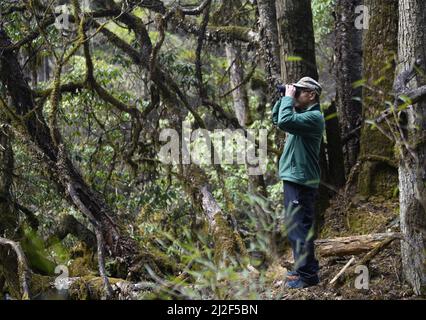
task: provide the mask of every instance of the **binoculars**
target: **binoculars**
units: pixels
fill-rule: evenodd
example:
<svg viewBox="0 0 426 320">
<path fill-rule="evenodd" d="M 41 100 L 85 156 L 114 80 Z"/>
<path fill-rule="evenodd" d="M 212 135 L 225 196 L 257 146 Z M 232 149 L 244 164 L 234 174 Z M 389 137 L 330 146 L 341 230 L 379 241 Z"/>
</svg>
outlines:
<svg viewBox="0 0 426 320">
<path fill-rule="evenodd" d="M 286 88 L 285 85 L 277 85 L 276 87 L 278 91 L 279 94 L 283 96 L 284 96 L 286 92 Z M 300 96 L 301 90 L 300 88 L 296 87 L 296 91 L 295 98 L 298 98 Z"/>
</svg>

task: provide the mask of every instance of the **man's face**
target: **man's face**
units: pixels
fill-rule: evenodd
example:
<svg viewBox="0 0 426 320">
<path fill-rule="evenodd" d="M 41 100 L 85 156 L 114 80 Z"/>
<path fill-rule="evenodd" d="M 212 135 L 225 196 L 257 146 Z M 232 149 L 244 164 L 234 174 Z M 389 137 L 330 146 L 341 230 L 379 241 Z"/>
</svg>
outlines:
<svg viewBox="0 0 426 320">
<path fill-rule="evenodd" d="M 315 102 L 316 95 L 315 91 L 308 89 L 304 89 L 302 88 L 299 96 L 296 100 L 296 107 L 300 108 L 302 109 L 307 107 L 313 103 Z"/>
</svg>

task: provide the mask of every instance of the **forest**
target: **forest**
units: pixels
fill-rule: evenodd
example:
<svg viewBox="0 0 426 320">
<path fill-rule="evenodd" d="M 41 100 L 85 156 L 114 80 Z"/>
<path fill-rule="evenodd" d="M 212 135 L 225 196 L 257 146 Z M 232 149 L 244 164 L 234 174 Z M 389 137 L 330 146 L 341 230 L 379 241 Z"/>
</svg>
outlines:
<svg viewBox="0 0 426 320">
<path fill-rule="evenodd" d="M 0 300 L 300 300 L 372 300 L 397 299 L 424 300 L 426 288 L 426 0 L 0 0 Z M 287 161 L 291 142 L 308 140 L 309 128 L 299 135 L 274 122 L 274 105 L 282 109 L 285 101 L 293 101 L 281 86 L 298 83 L 307 76 L 319 82 L 321 91 L 316 91 L 318 111 L 288 111 L 291 117 L 319 114 L 325 125 L 317 140 L 319 178 L 316 201 L 308 200 L 316 215 L 308 236 L 319 263 L 319 283 L 305 288 L 288 288 L 289 272 L 298 262 L 288 238 L 293 226 L 285 222 L 286 207 L 283 186 L 291 185 L 280 176 L 282 161 Z M 290 166 L 304 178 L 310 172 L 294 168 L 308 161 L 305 155 Z"/>
</svg>

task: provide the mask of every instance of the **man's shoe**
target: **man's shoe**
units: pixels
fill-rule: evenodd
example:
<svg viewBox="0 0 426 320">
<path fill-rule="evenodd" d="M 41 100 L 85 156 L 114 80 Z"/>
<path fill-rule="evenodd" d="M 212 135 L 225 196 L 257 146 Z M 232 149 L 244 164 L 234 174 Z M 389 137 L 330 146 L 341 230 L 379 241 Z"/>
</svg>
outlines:
<svg viewBox="0 0 426 320">
<path fill-rule="evenodd" d="M 301 278 L 299 277 L 298 279 L 286 282 L 285 287 L 289 289 L 301 289 L 317 285 L 319 282 L 320 281 L 310 282 L 306 282 Z"/>
<path fill-rule="evenodd" d="M 299 277 L 299 273 L 298 275 L 297 271 L 288 271 L 286 277 L 286 281 L 293 281 L 298 279 Z"/>
</svg>

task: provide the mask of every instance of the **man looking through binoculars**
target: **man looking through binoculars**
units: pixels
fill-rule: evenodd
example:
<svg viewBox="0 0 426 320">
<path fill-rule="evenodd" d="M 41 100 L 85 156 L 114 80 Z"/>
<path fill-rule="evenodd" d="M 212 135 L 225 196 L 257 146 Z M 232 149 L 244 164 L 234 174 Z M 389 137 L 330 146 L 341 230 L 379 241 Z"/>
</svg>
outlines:
<svg viewBox="0 0 426 320">
<path fill-rule="evenodd" d="M 294 270 L 289 272 L 286 278 L 286 288 L 303 288 L 319 284 L 318 270 L 319 272 L 319 265 L 314 253 L 314 238 L 315 202 L 318 196 L 318 190 L 320 179 L 320 168 L 319 164 L 320 148 L 325 125 L 325 121 L 320 109 L 319 98 L 322 91 L 321 85 L 312 78 L 305 77 L 293 85 L 277 86 L 282 96 L 274 105 L 272 117 L 273 123 L 280 129 L 288 133 L 282 155 L 279 162 L 279 175 L 283 183 L 285 215 L 284 219 L 287 231 L 287 236 L 292 248 L 295 263 Z"/>
</svg>

